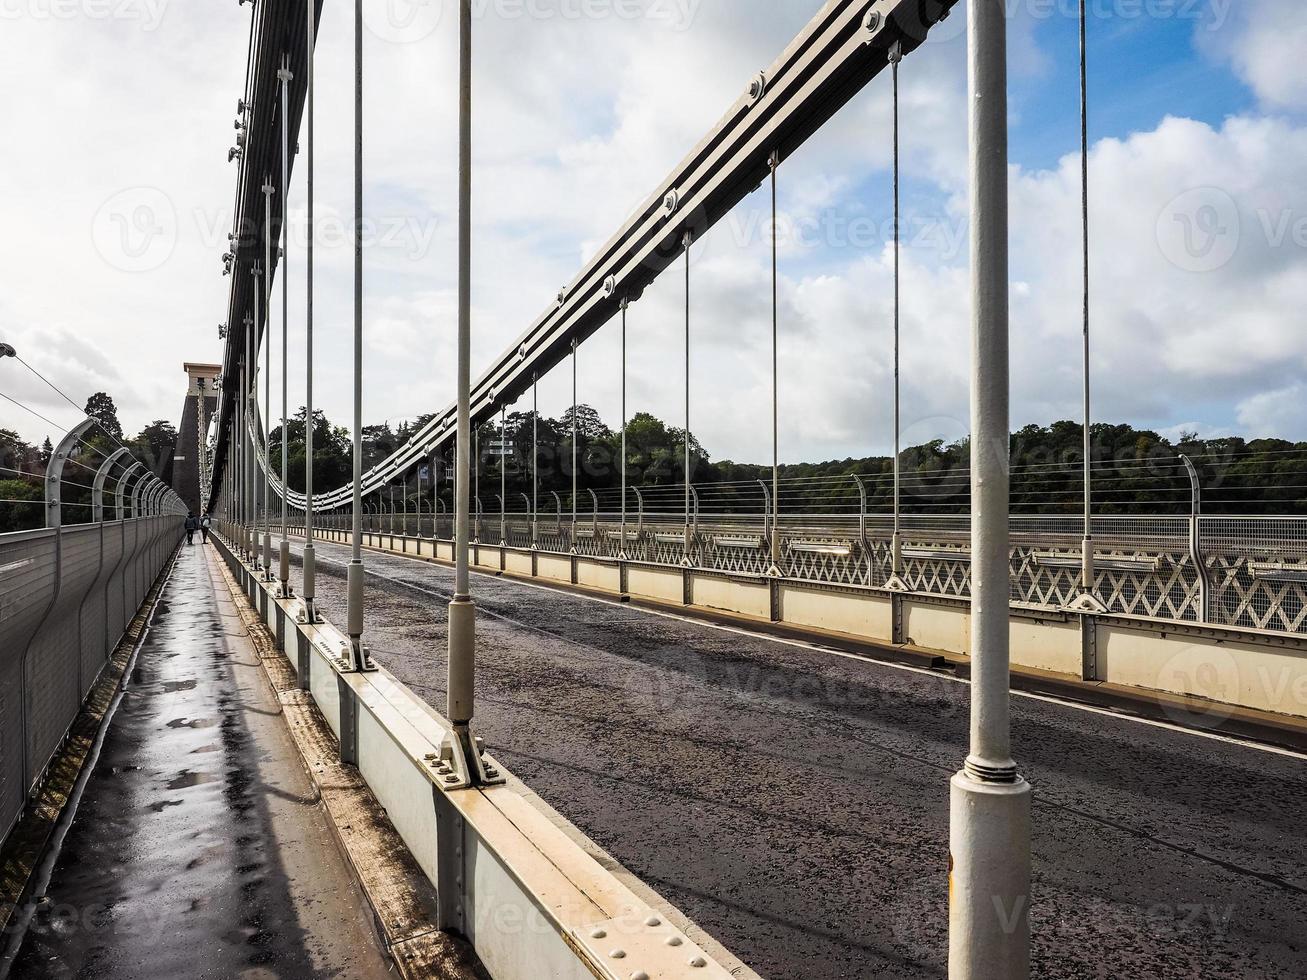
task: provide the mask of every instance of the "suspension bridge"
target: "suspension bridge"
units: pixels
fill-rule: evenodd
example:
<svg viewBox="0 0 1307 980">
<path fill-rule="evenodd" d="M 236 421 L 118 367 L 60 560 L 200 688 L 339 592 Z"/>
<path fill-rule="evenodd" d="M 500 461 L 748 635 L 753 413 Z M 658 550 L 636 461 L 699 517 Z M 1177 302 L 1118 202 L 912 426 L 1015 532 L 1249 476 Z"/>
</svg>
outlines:
<svg viewBox="0 0 1307 980">
<path fill-rule="evenodd" d="M 710 484 L 694 481 L 694 248 L 749 194 L 766 195 L 774 222 L 784 166 L 878 75 L 891 77 L 895 271 L 900 237 L 899 78 L 923 43 L 965 5 L 949 0 L 829 0 L 520 335 L 488 364 L 472 364 L 473 10 L 459 2 L 458 394 L 380 463 L 364 467 L 363 244 L 354 240 L 353 478 L 343 486 L 314 486 L 314 374 L 324 352 L 313 347 L 315 46 L 323 3 L 262 0 L 253 8 L 247 83 L 238 105 L 236 214 L 223 263 L 230 285 L 221 364 L 190 363 L 171 487 L 100 435 L 91 417 L 66 434 L 44 475 L 43 527 L 0 535 L 3 744 L 7 973 L 15 977 L 220 975 L 559 978 L 783 977 L 1290 976 L 1303 972 L 1307 841 L 1297 819 L 1307 791 L 1307 522 L 1295 516 L 1241 516 L 1213 506 L 1212 460 L 1180 455 L 1127 474 L 1093 462 L 1088 244 L 1085 251 L 1084 460 L 1070 466 L 1009 463 L 1007 14 L 1001 0 L 967 0 L 972 336 L 970 464 L 922 488 L 903 470 L 899 405 L 899 278 L 895 276 L 893 460 L 879 476 L 784 477 L 780 464 L 777 235 L 771 234 L 771 478 Z M 627 319 L 660 279 L 684 289 L 684 318 L 664 340 L 685 348 L 679 481 L 649 486 L 628 474 Z M 620 336 L 621 423 L 615 488 L 583 486 L 577 350 L 602 330 Z M 569 492 L 542 483 L 537 389 L 551 371 L 571 374 Z M 354 5 L 355 227 L 364 224 L 363 12 Z M 304 473 L 291 474 L 289 373 L 305 379 Z M 1154 513 L 1119 513 L 1101 504 L 1136 480 L 1168 505 Z M 177 545 L 187 511 L 212 515 L 211 548 Z M 291 322 L 288 266 L 305 263 L 306 320 Z M 508 428 L 508 409 L 531 398 L 530 446 Z M 311 230 L 301 255 L 289 241 L 290 212 L 302 204 Z M 288 363 L 288 337 L 303 330 L 307 362 Z M 452 457 L 453 492 L 441 495 L 434 475 Z M 527 460 L 510 493 L 507 446 Z M 289 194 L 295 165 L 306 168 L 304 202 Z"/>
</svg>

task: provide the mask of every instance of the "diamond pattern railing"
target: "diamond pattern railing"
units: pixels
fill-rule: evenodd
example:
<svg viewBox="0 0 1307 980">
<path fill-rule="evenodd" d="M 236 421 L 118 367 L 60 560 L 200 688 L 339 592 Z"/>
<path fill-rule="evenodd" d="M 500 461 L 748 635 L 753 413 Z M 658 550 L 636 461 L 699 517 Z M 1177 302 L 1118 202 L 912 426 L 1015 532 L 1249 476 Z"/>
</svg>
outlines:
<svg viewBox="0 0 1307 980">
<path fill-rule="evenodd" d="M 1191 551 L 1192 518 L 1123 516 L 1094 519 L 1095 593 L 1111 613 L 1190 623 L 1201 622 L 1205 588 L 1208 624 L 1307 635 L 1307 517 L 1198 517 L 1197 545 L 1201 571 Z M 773 567 L 768 527 L 756 518 L 717 517 L 692 526 L 688 556 L 684 521 L 628 519 L 624 541 L 619 517 L 609 514 L 576 522 L 549 517 L 538 523 L 533 539 L 530 514 L 508 514 L 503 524 L 508 547 L 675 566 L 689 565 L 729 574 L 766 576 Z M 779 570 L 788 579 L 839 586 L 882 588 L 893 575 L 892 522 L 878 514 L 859 525 L 840 518 L 806 518 L 803 525 L 782 528 Z M 1012 519 L 1011 602 L 1024 607 L 1060 609 L 1080 598 L 1082 524 L 1073 518 L 1021 516 Z M 966 516 L 904 520 L 900 577 L 910 593 L 965 598 L 970 591 L 969 530 Z M 484 543 L 499 543 L 501 522 L 498 514 L 483 517 Z M 449 520 L 437 520 L 442 540 L 453 530 Z"/>
</svg>

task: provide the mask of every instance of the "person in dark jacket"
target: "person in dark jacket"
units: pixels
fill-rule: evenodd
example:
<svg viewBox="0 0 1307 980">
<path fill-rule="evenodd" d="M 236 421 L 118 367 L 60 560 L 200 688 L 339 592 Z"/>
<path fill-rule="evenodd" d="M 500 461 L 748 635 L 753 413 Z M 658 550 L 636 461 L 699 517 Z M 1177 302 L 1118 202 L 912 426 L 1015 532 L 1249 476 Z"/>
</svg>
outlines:
<svg viewBox="0 0 1307 980">
<path fill-rule="evenodd" d="M 185 521 L 185 529 L 187 537 L 187 544 L 190 545 L 193 543 L 193 536 L 195 532 L 199 527 L 199 521 L 192 512 L 189 512 Z"/>
</svg>

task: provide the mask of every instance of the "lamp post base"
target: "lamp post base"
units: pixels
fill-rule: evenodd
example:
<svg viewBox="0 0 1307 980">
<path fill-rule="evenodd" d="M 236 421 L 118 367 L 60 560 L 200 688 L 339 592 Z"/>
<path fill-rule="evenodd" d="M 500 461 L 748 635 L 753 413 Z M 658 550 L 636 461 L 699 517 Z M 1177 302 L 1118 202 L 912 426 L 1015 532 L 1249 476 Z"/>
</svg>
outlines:
<svg viewBox="0 0 1307 980">
<path fill-rule="evenodd" d="M 984 782 L 960 771 L 951 780 L 949 980 L 1026 980 L 1029 976 L 1030 940 L 1029 936 L 1031 787 L 1021 776 L 1013 783 Z"/>
</svg>

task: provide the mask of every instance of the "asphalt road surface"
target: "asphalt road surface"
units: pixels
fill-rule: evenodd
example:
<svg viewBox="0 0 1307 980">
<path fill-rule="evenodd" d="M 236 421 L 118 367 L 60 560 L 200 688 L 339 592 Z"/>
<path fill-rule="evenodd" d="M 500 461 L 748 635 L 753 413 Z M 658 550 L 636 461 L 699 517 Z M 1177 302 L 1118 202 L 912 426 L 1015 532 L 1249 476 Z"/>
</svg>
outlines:
<svg viewBox="0 0 1307 980">
<path fill-rule="evenodd" d="M 479 574 L 472 582 L 479 608 L 477 725 L 492 751 L 537 793 L 765 977 L 811 979 L 946 976 L 948 785 L 966 753 L 968 687 L 958 681 Z M 1307 762 L 1296 757 L 1019 695 L 1012 706 L 1015 752 L 1034 789 L 1033 975 L 1042 978 L 1278 978 L 1307 976 Z M 368 553 L 367 638 L 374 657 L 443 712 L 445 703 L 446 611 L 453 571 L 410 559 Z M 318 542 L 318 601 L 331 620 L 344 622 L 346 547 Z"/>
</svg>

